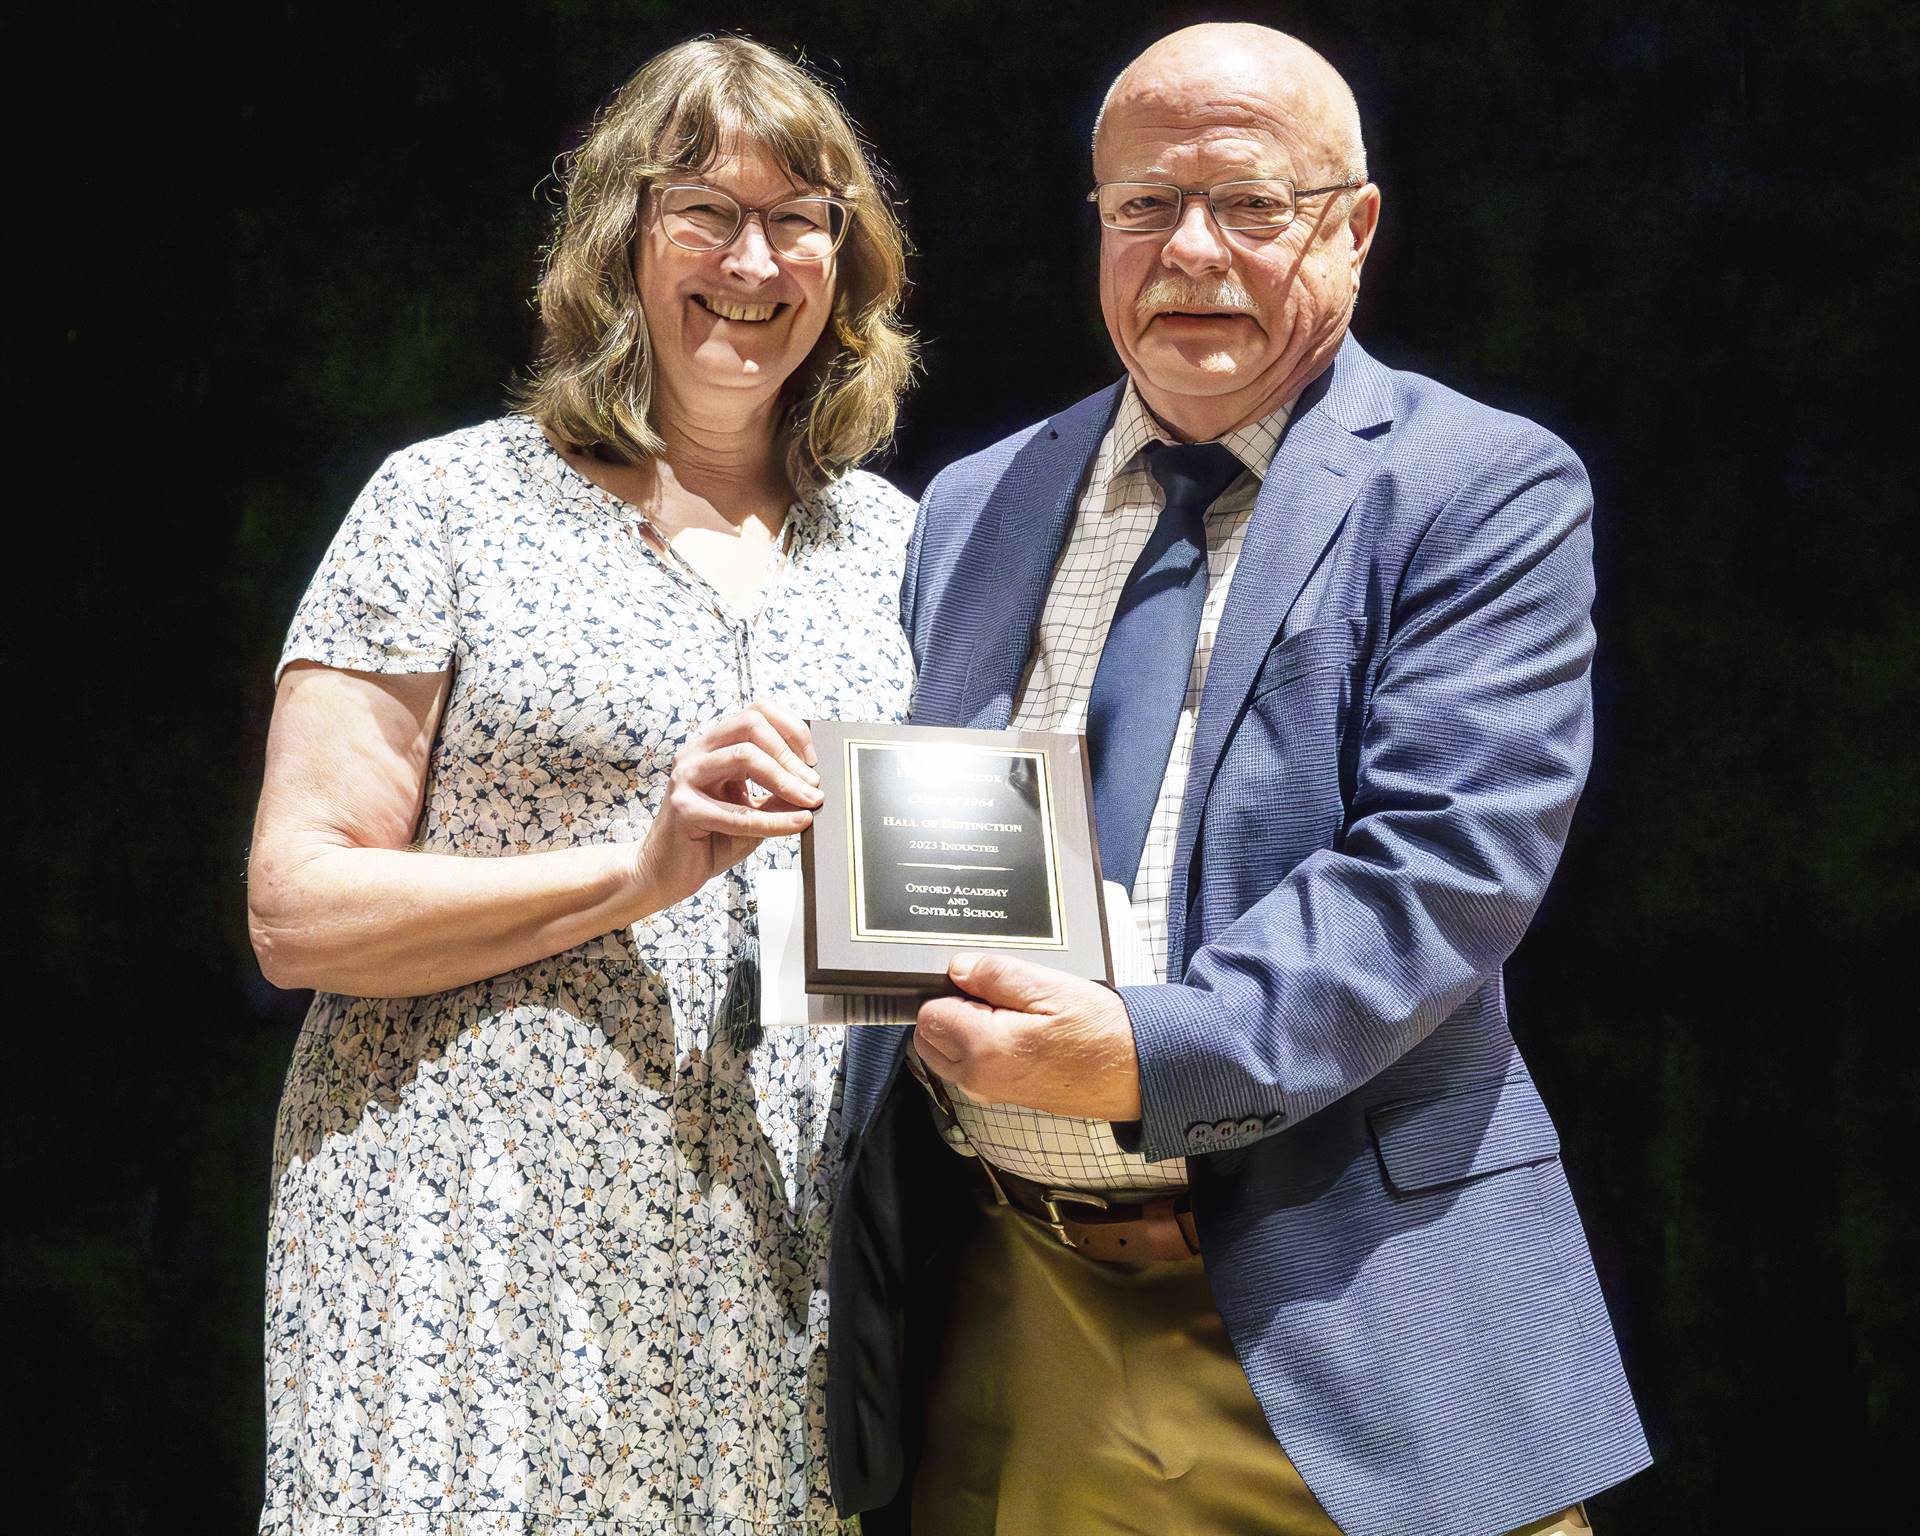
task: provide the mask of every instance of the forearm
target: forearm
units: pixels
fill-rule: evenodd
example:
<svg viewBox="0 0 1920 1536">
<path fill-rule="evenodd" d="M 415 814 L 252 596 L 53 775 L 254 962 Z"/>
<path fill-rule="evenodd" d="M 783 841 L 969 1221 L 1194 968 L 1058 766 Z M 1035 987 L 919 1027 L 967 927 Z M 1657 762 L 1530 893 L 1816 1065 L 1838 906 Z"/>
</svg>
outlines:
<svg viewBox="0 0 1920 1536">
<path fill-rule="evenodd" d="M 451 988 L 535 962 L 640 919 L 667 904 L 647 889 L 634 843 L 585 846 L 505 857 L 473 857 L 325 844 L 257 851 L 249 892 L 250 928 L 263 973 L 276 985 L 364 996 L 415 996 Z"/>
<path fill-rule="evenodd" d="M 1145 1150 L 1154 1159 L 1193 1151 L 1187 1135 L 1194 1125 L 1234 1122 L 1238 1130 L 1218 1147 L 1243 1144 L 1291 1127 L 1362 1085 L 1418 1044 L 1496 970 L 1524 928 L 1532 903 L 1526 893 L 1491 891 L 1446 869 L 1385 868 L 1351 857 L 1322 853 L 1295 872 L 1286 885 L 1199 952 L 1181 984 L 1122 988 L 1140 1059 Z"/>
</svg>

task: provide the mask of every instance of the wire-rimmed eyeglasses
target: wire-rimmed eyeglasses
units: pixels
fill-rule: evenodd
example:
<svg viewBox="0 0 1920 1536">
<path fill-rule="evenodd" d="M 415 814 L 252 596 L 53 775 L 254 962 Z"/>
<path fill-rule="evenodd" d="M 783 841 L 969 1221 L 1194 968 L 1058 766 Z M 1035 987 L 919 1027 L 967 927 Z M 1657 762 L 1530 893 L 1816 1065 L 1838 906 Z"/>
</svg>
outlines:
<svg viewBox="0 0 1920 1536">
<path fill-rule="evenodd" d="M 770 248 L 785 259 L 807 262 L 825 260 L 843 241 L 852 221 L 853 207 L 847 199 L 823 194 L 807 194 L 764 207 L 748 207 L 724 191 L 696 184 L 672 184 L 653 187 L 653 195 L 666 239 L 685 250 L 708 253 L 731 244 L 749 215 L 759 216 Z"/>
<path fill-rule="evenodd" d="M 1209 188 L 1183 188 L 1170 184 L 1123 181 L 1097 183 L 1086 199 L 1096 205 L 1103 226 L 1126 233 L 1169 232 L 1177 226 L 1187 198 L 1205 197 L 1216 223 L 1224 230 L 1272 232 L 1285 228 L 1294 219 L 1301 199 L 1326 193 L 1354 190 L 1366 184 L 1363 180 L 1298 190 L 1287 178 L 1260 178 L 1221 182 Z"/>
</svg>

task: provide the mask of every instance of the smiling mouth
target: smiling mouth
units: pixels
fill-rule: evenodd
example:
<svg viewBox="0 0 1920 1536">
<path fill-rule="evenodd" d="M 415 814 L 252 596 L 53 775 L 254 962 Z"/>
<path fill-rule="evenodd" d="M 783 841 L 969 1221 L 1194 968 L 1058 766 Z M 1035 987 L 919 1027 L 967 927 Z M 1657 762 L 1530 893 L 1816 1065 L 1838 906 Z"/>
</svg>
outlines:
<svg viewBox="0 0 1920 1536">
<path fill-rule="evenodd" d="M 694 301 L 718 318 L 732 322 L 757 324 L 767 322 L 788 306 L 784 303 L 750 304 L 731 301 L 715 296 L 693 294 Z"/>
</svg>

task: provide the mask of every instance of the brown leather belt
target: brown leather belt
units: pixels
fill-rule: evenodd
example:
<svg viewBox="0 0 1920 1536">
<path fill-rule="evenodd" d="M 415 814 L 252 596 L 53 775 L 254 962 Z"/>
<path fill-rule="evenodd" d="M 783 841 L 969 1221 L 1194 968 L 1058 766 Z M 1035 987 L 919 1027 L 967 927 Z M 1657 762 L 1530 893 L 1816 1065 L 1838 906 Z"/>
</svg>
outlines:
<svg viewBox="0 0 1920 1536">
<path fill-rule="evenodd" d="M 1056 1189 L 994 1167 L 983 1159 L 976 1159 L 989 1181 L 1011 1208 L 1046 1225 L 1062 1243 L 1101 1261 L 1139 1263 L 1189 1259 L 1201 1251 L 1187 1193 L 1130 1202 L 1112 1201 L 1099 1192 Z"/>
<path fill-rule="evenodd" d="M 977 1152 L 956 1120 L 943 1083 L 929 1073 L 910 1044 L 905 1053 L 905 1065 L 925 1090 L 939 1123 L 941 1138 L 955 1152 L 972 1159 L 982 1173 L 996 1201 L 1046 1225 L 1063 1244 L 1104 1262 L 1139 1263 L 1187 1259 L 1201 1253 L 1187 1192 L 1132 1202 L 1115 1201 L 1099 1192 L 1055 1188 L 999 1168 Z"/>
</svg>

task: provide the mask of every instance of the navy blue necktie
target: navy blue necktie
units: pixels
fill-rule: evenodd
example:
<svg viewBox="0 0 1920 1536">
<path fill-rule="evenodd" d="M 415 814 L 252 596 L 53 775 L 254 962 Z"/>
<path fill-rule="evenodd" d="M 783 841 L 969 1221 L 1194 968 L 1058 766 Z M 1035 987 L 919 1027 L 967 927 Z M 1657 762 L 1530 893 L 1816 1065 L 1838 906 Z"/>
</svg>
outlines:
<svg viewBox="0 0 1920 1536">
<path fill-rule="evenodd" d="M 1165 492 L 1165 507 L 1118 599 L 1091 690 L 1087 731 L 1103 875 L 1131 891 L 1171 750 L 1190 675 L 1208 584 L 1204 513 L 1243 467 L 1219 442 L 1181 445 L 1157 444 L 1146 449 L 1147 468 Z"/>
</svg>

